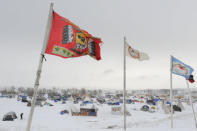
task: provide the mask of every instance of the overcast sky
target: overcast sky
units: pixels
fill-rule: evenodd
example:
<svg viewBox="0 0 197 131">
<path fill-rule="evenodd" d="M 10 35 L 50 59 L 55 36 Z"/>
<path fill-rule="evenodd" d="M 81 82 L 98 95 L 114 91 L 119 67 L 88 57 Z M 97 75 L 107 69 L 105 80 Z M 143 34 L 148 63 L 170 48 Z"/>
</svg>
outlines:
<svg viewBox="0 0 197 131">
<path fill-rule="evenodd" d="M 123 89 L 123 37 L 126 36 L 127 42 L 133 47 L 148 54 L 151 60 L 140 62 L 128 57 L 126 62 L 127 84 L 127 89 L 160 88 L 170 88 L 170 55 L 172 55 L 194 68 L 194 76 L 197 69 L 197 7 L 197 0 L 77 0 L 58 0 L 54 1 L 54 10 L 63 17 L 65 17 L 83 29 L 95 36 L 102 38 L 103 44 L 101 50 L 102 60 L 97 61 L 88 56 L 65 59 L 56 56 L 46 55 L 47 60 L 43 65 L 40 83 L 40 87 L 62 87 L 66 88 L 75 87 L 79 88 L 84 87 L 90 87 L 94 89 L 102 88 L 109 89 Z M 50 3 L 52 1 L 42 0 L 35 0 L 31 1 L 23 0 L 3 0 L 0 5 L 0 58 L 0 86 L 25 86 L 33 87 L 34 83 L 44 36 Z M 173 75 L 173 88 L 186 88 L 185 78 Z M 197 84 L 195 83 L 190 86 L 196 88 Z M 193 78 L 197 80 L 197 76 Z"/>
</svg>

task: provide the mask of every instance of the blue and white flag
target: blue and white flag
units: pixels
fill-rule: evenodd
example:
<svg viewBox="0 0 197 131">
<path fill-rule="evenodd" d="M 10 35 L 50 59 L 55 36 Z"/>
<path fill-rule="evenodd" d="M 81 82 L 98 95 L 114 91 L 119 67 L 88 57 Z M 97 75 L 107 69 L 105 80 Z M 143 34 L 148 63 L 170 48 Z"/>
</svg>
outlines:
<svg viewBox="0 0 197 131">
<path fill-rule="evenodd" d="M 179 60 L 175 58 L 172 56 L 172 73 L 178 75 L 185 77 L 187 79 L 189 79 L 191 74 L 192 74 L 193 70 L 190 66 L 185 64 Z"/>
</svg>

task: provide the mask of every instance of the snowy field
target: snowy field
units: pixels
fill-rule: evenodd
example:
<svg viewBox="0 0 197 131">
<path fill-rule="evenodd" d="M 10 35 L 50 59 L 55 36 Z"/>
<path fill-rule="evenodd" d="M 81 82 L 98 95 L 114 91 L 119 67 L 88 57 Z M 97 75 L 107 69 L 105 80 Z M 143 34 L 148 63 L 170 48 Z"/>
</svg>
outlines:
<svg viewBox="0 0 197 131">
<path fill-rule="evenodd" d="M 56 102 L 48 101 L 55 106 L 50 106 L 36 107 L 35 109 L 31 131 L 122 131 L 123 121 L 123 115 L 111 115 L 111 107 L 105 104 L 101 105 L 95 105 L 99 108 L 98 112 L 97 117 L 89 116 L 72 116 L 69 114 L 60 115 L 60 111 L 66 109 L 70 110 L 69 101 L 65 104 L 61 104 L 61 102 Z M 175 112 L 174 117 L 174 129 L 170 129 L 170 114 L 164 114 L 162 110 L 158 107 L 158 111 L 154 113 L 144 112 L 136 110 L 132 110 L 135 108 L 138 109 L 140 105 L 128 104 L 127 106 L 128 110 L 132 115 L 127 117 L 127 130 L 130 131 L 190 131 L 196 131 L 194 120 L 192 113 L 191 106 L 185 105 L 185 110 L 182 112 Z M 27 103 L 23 103 L 14 99 L 0 98 L 0 131 L 25 131 L 27 123 L 30 107 L 27 107 Z M 3 115 L 10 111 L 15 111 L 18 117 L 19 118 L 12 121 L 2 121 Z M 25 113 L 23 114 L 24 119 L 20 120 L 19 116 L 21 112 Z M 195 105 L 195 110 L 197 109 L 197 105 Z"/>
</svg>

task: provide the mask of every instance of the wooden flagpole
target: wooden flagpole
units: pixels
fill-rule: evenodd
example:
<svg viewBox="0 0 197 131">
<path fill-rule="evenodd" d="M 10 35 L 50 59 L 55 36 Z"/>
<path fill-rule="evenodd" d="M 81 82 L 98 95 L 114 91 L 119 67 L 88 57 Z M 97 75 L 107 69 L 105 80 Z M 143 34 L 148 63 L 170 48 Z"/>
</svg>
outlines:
<svg viewBox="0 0 197 131">
<path fill-rule="evenodd" d="M 197 127 L 197 122 L 195 112 L 193 105 L 192 100 L 191 90 L 190 90 L 188 81 L 186 80 L 187 87 L 189 91 L 190 101 L 192 108 L 194 118 L 195 124 L 196 129 Z"/>
<path fill-rule="evenodd" d="M 171 128 L 173 128 L 173 95 L 172 82 L 172 56 L 170 56 L 170 94 L 171 108 L 171 112 L 170 110 L 171 114 Z"/>
<path fill-rule="evenodd" d="M 123 86 L 124 84 L 123 91 L 123 97 L 124 111 L 123 113 L 124 117 L 123 115 L 124 119 L 124 124 L 123 122 L 124 126 L 124 131 L 126 131 L 126 37 L 124 37 L 124 52 L 123 50 L 124 61 L 122 62 L 124 62 L 123 66 L 124 64 L 123 71 L 124 69 L 123 76 Z"/>
<path fill-rule="evenodd" d="M 50 8 L 47 22 L 45 35 L 44 38 L 43 45 L 40 56 L 39 65 L 38 67 L 36 79 L 34 85 L 34 93 L 33 98 L 31 102 L 31 109 L 29 115 L 28 121 L 26 129 L 26 131 L 30 131 L 33 115 L 36 101 L 37 96 L 37 92 L 39 85 L 40 78 L 42 69 L 43 62 L 45 50 L 46 50 L 46 47 L 48 43 L 51 29 L 52 22 L 53 16 L 53 3 L 51 3 L 50 6 Z"/>
</svg>

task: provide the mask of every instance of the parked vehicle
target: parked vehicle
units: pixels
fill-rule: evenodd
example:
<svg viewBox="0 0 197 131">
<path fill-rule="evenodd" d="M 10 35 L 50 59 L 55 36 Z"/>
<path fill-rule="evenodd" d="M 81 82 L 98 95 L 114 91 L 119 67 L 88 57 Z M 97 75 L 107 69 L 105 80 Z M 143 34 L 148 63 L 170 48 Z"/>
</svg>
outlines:
<svg viewBox="0 0 197 131">
<path fill-rule="evenodd" d="M 17 116 L 15 112 L 10 112 L 6 113 L 3 117 L 3 121 L 12 121 L 17 118 Z"/>
<path fill-rule="evenodd" d="M 149 111 L 149 106 L 148 105 L 144 105 L 141 107 L 141 111 Z"/>
</svg>

